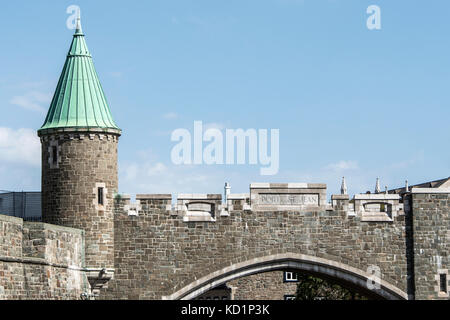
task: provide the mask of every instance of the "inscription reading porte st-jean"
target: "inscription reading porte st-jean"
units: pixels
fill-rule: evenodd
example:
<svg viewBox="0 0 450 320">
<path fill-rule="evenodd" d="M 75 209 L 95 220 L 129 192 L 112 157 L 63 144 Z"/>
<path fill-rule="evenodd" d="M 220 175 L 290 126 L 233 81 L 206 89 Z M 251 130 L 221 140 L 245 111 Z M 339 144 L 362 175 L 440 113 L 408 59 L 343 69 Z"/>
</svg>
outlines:
<svg viewBox="0 0 450 320">
<path fill-rule="evenodd" d="M 318 194 L 259 194 L 259 204 L 266 205 L 318 205 Z"/>
</svg>

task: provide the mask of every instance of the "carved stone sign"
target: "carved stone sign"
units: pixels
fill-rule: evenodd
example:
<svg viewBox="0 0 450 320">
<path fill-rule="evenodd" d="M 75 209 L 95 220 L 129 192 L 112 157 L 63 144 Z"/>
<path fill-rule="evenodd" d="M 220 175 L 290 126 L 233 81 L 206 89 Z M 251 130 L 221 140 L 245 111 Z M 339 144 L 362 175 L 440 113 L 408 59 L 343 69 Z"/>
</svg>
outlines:
<svg viewBox="0 0 450 320">
<path fill-rule="evenodd" d="M 258 211 L 289 210 L 299 211 L 306 210 L 317 209 L 326 206 L 326 184 L 290 183 L 252 183 L 250 186 L 250 203 L 252 210 Z"/>
<path fill-rule="evenodd" d="M 271 205 L 294 206 L 319 206 L 319 198 L 318 194 L 299 194 L 287 193 L 283 194 L 265 193 L 260 193 L 259 198 L 258 205 Z"/>
</svg>

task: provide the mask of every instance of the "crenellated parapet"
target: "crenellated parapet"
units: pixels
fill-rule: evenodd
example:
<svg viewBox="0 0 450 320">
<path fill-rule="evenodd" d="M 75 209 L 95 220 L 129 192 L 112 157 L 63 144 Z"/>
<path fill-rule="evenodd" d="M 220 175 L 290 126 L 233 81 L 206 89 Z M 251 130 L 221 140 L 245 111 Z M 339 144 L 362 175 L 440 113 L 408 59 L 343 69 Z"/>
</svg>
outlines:
<svg viewBox="0 0 450 320">
<path fill-rule="evenodd" d="M 172 206 L 172 194 L 136 194 L 136 201 L 131 201 L 131 196 L 127 194 L 116 194 L 114 198 L 114 211 L 116 215 L 140 216 L 152 211 L 153 210 L 161 210 L 165 211 L 169 215 L 175 211 Z"/>
<path fill-rule="evenodd" d="M 229 215 L 231 211 L 238 210 L 242 210 L 249 211 L 251 210 L 250 199 L 250 194 L 248 193 L 241 193 L 239 194 L 230 194 L 227 198 L 226 206 L 225 206 L 223 215 Z"/>
<path fill-rule="evenodd" d="M 222 194 L 178 194 L 177 201 L 176 210 L 179 216 L 183 217 L 183 222 L 215 222 L 217 217 L 221 214 L 222 208 Z"/>
<path fill-rule="evenodd" d="M 120 136 L 117 132 L 113 131 L 109 132 L 107 130 L 83 129 L 70 130 L 64 129 L 66 130 L 55 130 L 50 133 L 46 135 L 40 134 L 40 138 L 41 142 L 55 141 L 72 140 L 76 139 L 79 140 L 86 140 L 84 139 L 92 140 L 97 139 L 101 141 L 104 140 L 117 142 Z"/>
<path fill-rule="evenodd" d="M 176 200 L 169 194 L 138 194 L 135 201 L 131 201 L 131 195 L 116 195 L 115 202 L 115 211 L 130 216 L 138 216 L 148 214 L 153 210 L 160 212 L 165 212 L 166 217 L 173 219 L 177 217 L 184 222 L 206 222 L 217 223 L 238 211 L 249 214 L 253 213 L 257 214 L 265 212 L 295 212 L 299 214 L 313 212 L 321 212 L 325 215 L 337 215 L 344 219 L 357 217 L 360 222 L 394 222 L 397 216 L 405 215 L 403 200 L 406 195 L 379 193 L 381 194 L 356 194 L 351 200 L 348 194 L 331 195 L 331 202 L 327 202 L 327 189 L 326 184 L 316 183 L 254 183 L 250 184 L 250 193 L 231 193 L 231 188 L 227 182 L 223 198 L 221 194 L 182 193 L 175 196 Z"/>
<path fill-rule="evenodd" d="M 353 216 L 355 215 L 353 210 L 350 210 L 350 206 L 349 201 L 350 197 L 346 194 L 340 194 L 338 195 L 332 195 L 331 198 L 331 204 L 334 210 L 340 213 L 343 217 Z"/>
<path fill-rule="evenodd" d="M 361 221 L 376 222 L 382 222 L 384 221 L 389 222 L 393 221 L 396 217 L 400 215 L 404 215 L 403 204 L 399 202 L 401 199 L 400 195 L 394 194 L 357 194 L 354 198 L 354 210 L 356 215 L 361 218 Z"/>
</svg>

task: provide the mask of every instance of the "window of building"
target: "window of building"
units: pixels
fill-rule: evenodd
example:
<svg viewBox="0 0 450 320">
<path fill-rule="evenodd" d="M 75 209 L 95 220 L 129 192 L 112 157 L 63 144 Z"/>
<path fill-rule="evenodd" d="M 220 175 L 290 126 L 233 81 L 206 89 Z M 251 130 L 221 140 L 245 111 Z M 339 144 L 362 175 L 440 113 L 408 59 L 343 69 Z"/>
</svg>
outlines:
<svg viewBox="0 0 450 320">
<path fill-rule="evenodd" d="M 48 162 L 51 169 L 58 168 L 59 166 L 60 161 L 61 163 L 60 150 L 61 150 L 57 140 L 51 140 L 48 149 L 49 156 L 48 158 Z"/>
<path fill-rule="evenodd" d="M 284 300 L 295 300 L 295 295 L 284 295 Z"/>
<path fill-rule="evenodd" d="M 439 276 L 440 288 L 440 292 L 442 292 L 446 294 L 448 289 L 447 288 L 447 274 L 443 273 L 442 272 Z"/>
<path fill-rule="evenodd" d="M 298 282 L 298 277 L 296 272 L 285 271 L 284 274 L 283 281 L 286 282 Z"/>
<path fill-rule="evenodd" d="M 435 287 L 434 287 L 438 297 L 443 298 L 448 298 L 449 296 L 448 281 L 448 269 L 439 269 L 438 268 L 437 273 L 435 276 L 436 283 Z"/>
<path fill-rule="evenodd" d="M 103 191 L 103 187 L 98 187 L 98 193 L 97 191 L 98 199 L 98 204 L 100 205 L 104 205 L 104 201 L 103 199 L 104 195 Z"/>
<path fill-rule="evenodd" d="M 52 162 L 55 166 L 57 163 L 57 159 L 58 161 L 57 156 L 58 158 L 57 150 L 57 146 L 52 146 Z"/>
<path fill-rule="evenodd" d="M 105 183 L 102 183 L 98 182 L 93 189 L 93 194 L 94 196 L 92 200 L 96 210 L 104 211 L 108 205 L 108 200 L 107 198 L 108 190 Z"/>
</svg>

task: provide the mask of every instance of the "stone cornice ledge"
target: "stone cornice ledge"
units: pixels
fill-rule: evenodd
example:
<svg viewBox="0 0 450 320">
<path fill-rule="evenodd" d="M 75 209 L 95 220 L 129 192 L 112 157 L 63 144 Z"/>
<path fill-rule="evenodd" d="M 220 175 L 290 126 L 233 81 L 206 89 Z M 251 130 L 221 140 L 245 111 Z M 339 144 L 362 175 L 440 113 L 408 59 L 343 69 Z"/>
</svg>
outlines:
<svg viewBox="0 0 450 320">
<path fill-rule="evenodd" d="M 37 132 L 38 136 L 40 137 L 44 135 L 56 134 L 61 133 L 83 133 L 87 134 L 92 133 L 98 133 L 111 134 L 119 136 L 121 135 L 121 130 L 119 129 L 110 128 L 90 127 L 91 128 L 83 127 L 63 127 L 59 128 L 55 128 L 39 129 Z"/>
<path fill-rule="evenodd" d="M 86 271 L 86 268 L 70 265 L 57 263 L 53 263 L 49 262 L 46 260 L 41 258 L 29 257 L 12 257 L 0 256 L 0 262 L 21 263 L 26 264 L 30 264 L 47 266 L 72 270 L 81 271 Z"/>
<path fill-rule="evenodd" d="M 412 194 L 450 194 L 450 188 L 412 188 L 411 191 Z"/>
</svg>

